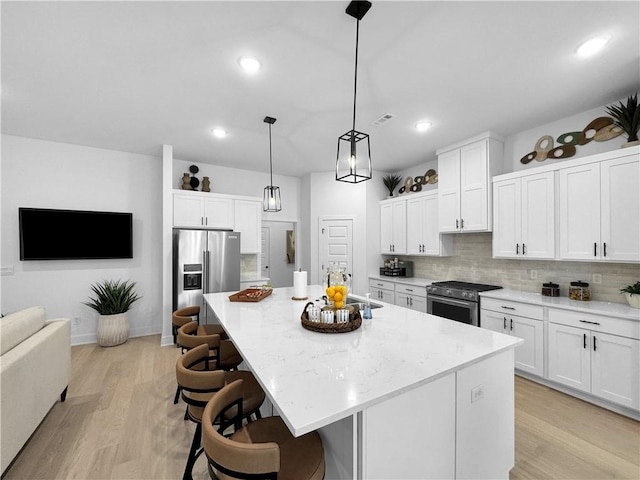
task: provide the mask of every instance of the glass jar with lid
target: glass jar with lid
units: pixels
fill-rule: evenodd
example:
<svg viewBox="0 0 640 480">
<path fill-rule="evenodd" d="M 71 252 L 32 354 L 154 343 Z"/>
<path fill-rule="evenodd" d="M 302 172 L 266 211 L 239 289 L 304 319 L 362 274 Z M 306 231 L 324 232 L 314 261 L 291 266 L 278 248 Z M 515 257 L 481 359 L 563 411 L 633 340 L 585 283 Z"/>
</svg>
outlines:
<svg viewBox="0 0 640 480">
<path fill-rule="evenodd" d="M 576 281 L 574 282 L 570 282 L 569 298 L 573 300 L 585 301 L 589 301 L 591 297 L 590 291 L 588 283 L 580 281 Z"/>
<path fill-rule="evenodd" d="M 346 271 L 346 267 L 340 265 L 336 263 L 331 263 L 327 270 L 327 284 L 325 290 L 328 304 L 336 308 L 342 308 L 345 306 L 351 281 L 350 275 Z"/>
</svg>

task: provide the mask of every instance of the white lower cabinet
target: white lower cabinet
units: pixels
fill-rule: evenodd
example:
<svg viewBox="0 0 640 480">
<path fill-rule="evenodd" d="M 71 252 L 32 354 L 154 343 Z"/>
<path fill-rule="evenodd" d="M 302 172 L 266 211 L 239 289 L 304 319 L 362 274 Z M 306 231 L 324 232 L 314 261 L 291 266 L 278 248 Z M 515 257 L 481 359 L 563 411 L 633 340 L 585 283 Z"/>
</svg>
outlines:
<svg viewBox="0 0 640 480">
<path fill-rule="evenodd" d="M 369 291 L 371 294 L 371 299 L 378 300 L 388 303 L 395 304 L 394 283 L 389 281 L 382 280 L 370 279 L 369 286 Z"/>
<path fill-rule="evenodd" d="M 570 387 L 637 410 L 640 410 L 640 343 L 634 322 L 574 312 L 549 309 L 548 345 L 549 379 Z"/>
<path fill-rule="evenodd" d="M 397 282 L 395 285 L 395 305 L 404 307 L 425 313 L 427 312 L 426 293 L 426 287 L 402 284 Z"/>
<path fill-rule="evenodd" d="M 524 340 L 523 344 L 515 349 L 515 368 L 522 371 L 539 376 L 544 376 L 544 333 L 543 308 L 512 302 L 496 301 L 492 299 L 482 299 L 483 307 L 481 311 L 481 327 L 520 338 Z M 527 317 L 516 315 L 510 312 L 529 314 Z"/>
</svg>

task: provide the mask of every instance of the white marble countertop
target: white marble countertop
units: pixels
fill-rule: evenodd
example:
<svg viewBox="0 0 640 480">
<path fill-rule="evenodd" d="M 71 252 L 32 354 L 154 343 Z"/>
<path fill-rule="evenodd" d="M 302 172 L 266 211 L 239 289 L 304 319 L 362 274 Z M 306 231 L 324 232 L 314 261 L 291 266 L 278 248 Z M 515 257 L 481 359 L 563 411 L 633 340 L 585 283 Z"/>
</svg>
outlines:
<svg viewBox="0 0 640 480">
<path fill-rule="evenodd" d="M 413 277 L 406 277 L 372 275 L 368 277 L 371 279 L 386 281 L 390 281 L 396 283 L 406 284 L 418 286 L 425 287 L 432 284 L 435 280 Z"/>
<path fill-rule="evenodd" d="M 327 334 L 308 331 L 301 326 L 300 317 L 307 301 L 292 301 L 293 288 L 275 288 L 272 294 L 259 302 L 230 302 L 228 297 L 232 292 L 208 294 L 204 296 L 292 433 L 297 436 L 332 423 L 382 401 L 516 346 L 523 341 L 517 338 L 381 302 L 383 308 L 372 309 L 373 319 L 365 321 L 359 329 L 348 333 Z M 321 285 L 310 285 L 309 300 L 319 299 L 323 292 Z"/>
<path fill-rule="evenodd" d="M 553 297 L 543 296 L 539 293 L 518 291 L 506 289 L 499 289 L 480 293 L 481 298 L 491 298 L 515 301 L 538 305 L 587 313 L 614 317 L 640 321 L 640 309 L 633 308 L 627 304 L 596 301 L 582 301 L 572 300 L 567 297 Z"/>
</svg>

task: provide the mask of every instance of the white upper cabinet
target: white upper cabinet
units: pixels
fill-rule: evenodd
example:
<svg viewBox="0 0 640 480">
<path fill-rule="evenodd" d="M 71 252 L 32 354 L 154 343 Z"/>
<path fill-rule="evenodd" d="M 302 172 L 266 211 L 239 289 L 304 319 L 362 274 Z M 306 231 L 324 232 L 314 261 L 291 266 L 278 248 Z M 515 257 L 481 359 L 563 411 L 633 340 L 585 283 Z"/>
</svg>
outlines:
<svg viewBox="0 0 640 480">
<path fill-rule="evenodd" d="M 407 220 L 406 209 L 406 199 L 394 199 L 380 201 L 381 253 L 386 254 L 406 254 L 406 224 Z"/>
<path fill-rule="evenodd" d="M 549 259 L 555 259 L 555 172 L 551 171 L 544 173 L 500 180 L 501 176 L 495 177 L 493 187 L 493 256 L 497 258 L 516 258 Z"/>
<path fill-rule="evenodd" d="M 628 262 L 640 262 L 640 162 L 638 155 L 625 155 L 621 152 L 620 157 L 588 164 L 559 169 L 559 226 L 560 258 L 567 260 L 598 260 Z"/>
<path fill-rule="evenodd" d="M 218 196 L 211 194 L 195 193 L 175 193 L 173 199 L 174 206 L 173 217 L 173 227 L 183 227 L 233 229 L 234 225 L 234 217 L 233 202 L 231 198 L 222 196 Z"/>
<path fill-rule="evenodd" d="M 488 133 L 457 145 L 439 150 L 438 157 L 439 232 L 444 233 L 471 232 L 486 232 L 492 230 L 492 198 L 491 179 L 494 174 L 498 173 L 502 165 L 502 142 L 494 138 Z"/>
<path fill-rule="evenodd" d="M 440 235 L 438 227 L 438 219 L 439 215 L 438 202 L 438 194 L 436 190 L 431 191 L 423 194 L 417 194 L 407 197 L 407 224 L 406 228 L 407 234 L 406 240 L 407 248 L 407 254 L 421 256 L 429 255 L 434 256 L 443 256 L 452 254 L 452 240 L 451 236 L 445 235 Z"/>
</svg>

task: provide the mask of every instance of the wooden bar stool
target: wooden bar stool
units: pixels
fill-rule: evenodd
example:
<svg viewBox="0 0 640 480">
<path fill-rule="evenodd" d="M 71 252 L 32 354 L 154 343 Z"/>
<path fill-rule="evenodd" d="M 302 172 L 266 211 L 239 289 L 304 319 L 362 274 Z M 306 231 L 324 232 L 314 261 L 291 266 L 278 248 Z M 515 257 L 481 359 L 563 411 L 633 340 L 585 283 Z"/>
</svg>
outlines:
<svg viewBox="0 0 640 480">
<path fill-rule="evenodd" d="M 182 393 L 182 397 L 187 405 L 187 418 L 197 424 L 184 473 L 183 480 L 192 480 L 192 469 L 198 457 L 203 451 L 201 447 L 202 415 L 205 407 L 212 396 L 227 384 L 242 379 L 240 392 L 241 398 L 238 408 L 229 410 L 228 415 L 251 421 L 253 416 L 257 419 L 261 418 L 259 410 L 265 398 L 264 392 L 251 372 L 243 371 L 206 370 L 207 366 L 215 362 L 215 358 L 211 358 L 208 345 L 202 344 L 182 354 L 176 363 L 176 378 Z"/>
<path fill-rule="evenodd" d="M 255 478 L 285 480 L 320 480 L 324 478 L 325 470 L 324 450 L 320 436 L 314 431 L 296 438 L 292 435 L 280 417 L 275 416 L 260 419 L 249 423 L 242 428 L 244 380 L 239 380 L 225 386 L 210 399 L 201 418 L 202 432 L 202 444 L 209 463 L 209 472 L 212 479 L 226 480 L 233 479 L 251 479 Z M 225 437 L 222 433 L 231 426 L 235 427 L 234 433 L 229 437 Z"/>
</svg>

